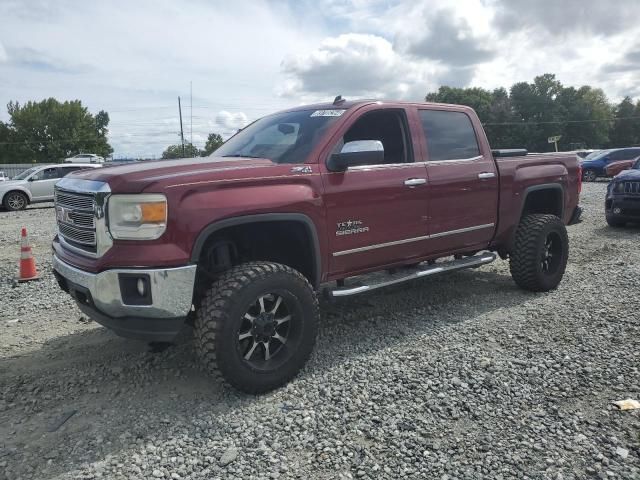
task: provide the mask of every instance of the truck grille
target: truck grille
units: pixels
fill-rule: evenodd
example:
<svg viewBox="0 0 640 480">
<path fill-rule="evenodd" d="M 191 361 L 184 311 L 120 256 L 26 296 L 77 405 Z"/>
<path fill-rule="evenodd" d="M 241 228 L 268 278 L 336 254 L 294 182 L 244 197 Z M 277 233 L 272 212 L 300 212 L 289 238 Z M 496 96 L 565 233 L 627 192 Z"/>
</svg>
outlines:
<svg viewBox="0 0 640 480">
<path fill-rule="evenodd" d="M 93 194 L 89 193 L 81 193 L 66 191 L 56 188 L 55 191 L 55 202 L 56 216 L 59 234 L 66 242 L 73 246 L 89 253 L 96 254 L 97 248 L 95 214 L 95 198 Z"/>
<path fill-rule="evenodd" d="M 631 194 L 640 195 L 640 181 L 626 181 L 628 182 L 624 182 L 624 193 L 627 194 Z"/>
</svg>

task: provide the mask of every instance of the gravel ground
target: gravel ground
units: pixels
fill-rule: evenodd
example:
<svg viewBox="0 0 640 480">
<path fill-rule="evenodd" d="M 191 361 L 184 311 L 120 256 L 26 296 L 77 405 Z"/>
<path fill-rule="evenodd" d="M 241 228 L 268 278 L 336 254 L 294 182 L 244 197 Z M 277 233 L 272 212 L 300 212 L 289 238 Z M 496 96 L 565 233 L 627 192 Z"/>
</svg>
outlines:
<svg viewBox="0 0 640 480">
<path fill-rule="evenodd" d="M 613 230 L 606 226 L 602 207 L 606 183 L 585 184 L 581 204 L 585 207 L 584 222 L 570 228 L 571 257 L 565 278 L 559 290 L 544 294 L 523 293 L 513 285 L 506 261 L 416 283 L 322 307 L 322 323 L 317 349 L 305 370 L 287 386 L 262 397 L 245 396 L 207 377 L 197 367 L 187 332 L 174 347 L 156 353 L 141 343 L 119 338 L 86 319 L 58 289 L 50 272 L 48 243 L 54 229 L 53 210 L 45 206 L 17 213 L 0 212 L 0 293 L 4 301 L 0 321 L 0 479 L 135 478 L 332 478 L 525 479 L 640 478 L 640 411 L 618 411 L 610 402 L 627 398 L 640 399 L 640 320 L 638 313 L 640 251 L 637 246 L 640 228 Z M 29 229 L 43 278 L 36 282 L 14 286 L 19 229 L 23 225 Z"/>
</svg>

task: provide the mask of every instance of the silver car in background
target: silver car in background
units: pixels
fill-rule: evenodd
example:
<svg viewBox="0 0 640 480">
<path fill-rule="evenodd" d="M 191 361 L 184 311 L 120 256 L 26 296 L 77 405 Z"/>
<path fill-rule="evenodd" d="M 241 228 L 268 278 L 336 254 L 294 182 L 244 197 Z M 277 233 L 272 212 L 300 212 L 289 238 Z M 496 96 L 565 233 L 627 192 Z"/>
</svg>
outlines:
<svg viewBox="0 0 640 480">
<path fill-rule="evenodd" d="M 0 183 L 0 202 L 7 210 L 14 211 L 25 209 L 30 203 L 49 202 L 53 201 L 54 195 L 54 185 L 63 177 L 74 171 L 90 168 L 100 168 L 101 164 L 58 164 L 56 165 L 44 165 L 33 167 L 19 174 L 12 179 Z"/>
</svg>

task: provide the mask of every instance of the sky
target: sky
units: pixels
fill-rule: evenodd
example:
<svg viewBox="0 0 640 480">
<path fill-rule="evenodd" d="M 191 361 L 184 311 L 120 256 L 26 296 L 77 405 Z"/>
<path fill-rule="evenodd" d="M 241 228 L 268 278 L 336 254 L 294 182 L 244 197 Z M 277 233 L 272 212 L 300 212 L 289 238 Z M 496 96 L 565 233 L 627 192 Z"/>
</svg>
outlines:
<svg viewBox="0 0 640 480">
<path fill-rule="evenodd" d="M 53 97 L 61 101 L 79 99 L 94 113 L 105 109 L 111 118 L 109 138 L 115 157 L 159 157 L 167 145 L 179 143 L 178 95 L 182 100 L 185 139 L 202 148 L 209 132 L 221 133 L 225 138 L 250 121 L 280 109 L 312 102 L 332 100 L 338 93 L 349 99 L 360 98 L 398 99 L 419 101 L 442 85 L 491 88 L 507 87 L 545 73 L 554 73 L 563 84 L 577 87 L 585 84 L 602 88 L 613 102 L 628 96 L 640 99 L 640 0 L 395 0 L 292 0 L 288 1 L 148 0 L 0 0 L 0 120 L 9 120 L 4 106 L 11 100 L 22 102 Z"/>
</svg>

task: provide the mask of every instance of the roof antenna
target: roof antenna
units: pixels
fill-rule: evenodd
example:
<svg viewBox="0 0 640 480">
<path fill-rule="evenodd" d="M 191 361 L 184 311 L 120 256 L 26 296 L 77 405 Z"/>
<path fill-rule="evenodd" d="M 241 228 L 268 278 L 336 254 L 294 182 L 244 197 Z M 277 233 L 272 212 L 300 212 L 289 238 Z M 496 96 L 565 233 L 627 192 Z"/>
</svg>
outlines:
<svg viewBox="0 0 640 480">
<path fill-rule="evenodd" d="M 344 100 L 341 95 L 337 95 L 339 96 L 336 96 L 333 102 L 334 105 L 337 105 L 342 103 L 345 102 L 345 98 Z"/>
</svg>

